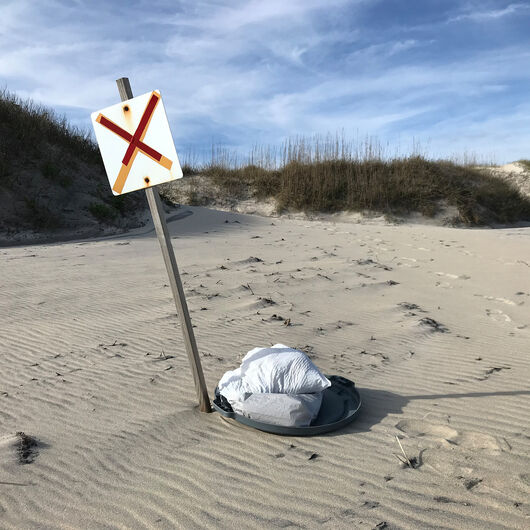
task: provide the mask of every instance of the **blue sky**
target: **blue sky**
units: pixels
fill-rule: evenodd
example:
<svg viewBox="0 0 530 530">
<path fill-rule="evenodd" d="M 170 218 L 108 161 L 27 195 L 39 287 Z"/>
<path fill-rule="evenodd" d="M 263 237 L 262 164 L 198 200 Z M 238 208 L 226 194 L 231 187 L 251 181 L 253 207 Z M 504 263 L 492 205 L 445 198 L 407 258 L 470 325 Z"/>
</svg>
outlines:
<svg viewBox="0 0 530 530">
<path fill-rule="evenodd" d="M 0 0 L 0 86 L 58 109 L 77 125 L 89 128 L 91 112 L 119 101 L 114 79 L 129 76 L 134 93 L 138 95 L 156 88 L 162 91 L 178 152 L 208 152 L 213 142 L 244 153 L 254 144 L 278 144 L 290 136 L 341 132 L 351 138 L 374 135 L 392 151 L 407 152 L 415 141 L 431 156 L 461 156 L 464 152 L 501 163 L 530 156 L 530 2 L 413 0 L 250 0 L 147 1 L 57 0 Z"/>
</svg>

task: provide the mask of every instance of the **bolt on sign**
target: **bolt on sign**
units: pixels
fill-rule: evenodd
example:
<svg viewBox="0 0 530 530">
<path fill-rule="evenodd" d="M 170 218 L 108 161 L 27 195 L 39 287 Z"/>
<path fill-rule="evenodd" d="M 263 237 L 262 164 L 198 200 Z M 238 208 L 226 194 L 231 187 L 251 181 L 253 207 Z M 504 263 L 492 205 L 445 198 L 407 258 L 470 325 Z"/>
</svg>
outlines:
<svg viewBox="0 0 530 530">
<path fill-rule="evenodd" d="M 156 90 L 90 114 L 108 178 L 114 195 L 119 195 L 181 178 L 183 175 L 174 144 L 160 92 Z"/>
</svg>

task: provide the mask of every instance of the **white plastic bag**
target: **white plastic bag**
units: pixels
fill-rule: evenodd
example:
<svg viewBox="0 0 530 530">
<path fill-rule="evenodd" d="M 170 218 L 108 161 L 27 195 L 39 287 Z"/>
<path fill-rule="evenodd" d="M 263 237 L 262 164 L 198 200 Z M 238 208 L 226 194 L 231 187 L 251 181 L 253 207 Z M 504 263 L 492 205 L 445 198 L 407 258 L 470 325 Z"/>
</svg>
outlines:
<svg viewBox="0 0 530 530">
<path fill-rule="evenodd" d="M 229 402 L 235 412 L 263 422 L 287 426 L 307 426 L 318 414 L 322 398 L 321 392 L 331 385 L 330 381 L 325 377 L 304 353 L 281 344 L 277 344 L 269 348 L 255 348 L 247 353 L 238 369 L 224 373 L 218 385 L 219 391 Z"/>
</svg>

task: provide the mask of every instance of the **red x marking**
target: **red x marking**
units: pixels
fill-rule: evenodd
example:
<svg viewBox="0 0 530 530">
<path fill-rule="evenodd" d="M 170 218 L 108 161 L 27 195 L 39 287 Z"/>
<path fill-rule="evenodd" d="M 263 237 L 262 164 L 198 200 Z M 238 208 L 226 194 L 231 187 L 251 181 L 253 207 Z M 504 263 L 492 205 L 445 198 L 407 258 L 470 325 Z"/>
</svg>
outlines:
<svg viewBox="0 0 530 530">
<path fill-rule="evenodd" d="M 173 162 L 157 151 L 143 142 L 147 130 L 155 109 L 160 99 L 159 95 L 153 92 L 141 118 L 134 135 L 131 134 L 113 122 L 103 115 L 99 114 L 96 121 L 129 143 L 128 147 L 123 158 L 121 167 L 116 180 L 112 188 L 116 193 L 122 193 L 124 186 L 137 153 L 140 151 L 170 171 Z"/>
</svg>

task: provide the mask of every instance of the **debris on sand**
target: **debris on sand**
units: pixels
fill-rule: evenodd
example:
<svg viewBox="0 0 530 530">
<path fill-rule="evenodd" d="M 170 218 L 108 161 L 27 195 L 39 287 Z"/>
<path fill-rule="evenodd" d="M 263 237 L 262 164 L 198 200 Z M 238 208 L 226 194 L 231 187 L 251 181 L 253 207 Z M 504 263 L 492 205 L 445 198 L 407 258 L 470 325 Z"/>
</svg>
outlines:
<svg viewBox="0 0 530 530">
<path fill-rule="evenodd" d="M 407 314 L 413 316 L 416 314 L 412 311 L 425 312 L 421 307 L 416 304 L 407 302 L 402 302 L 397 305 L 399 306 L 406 310 L 412 312 Z"/>
<path fill-rule="evenodd" d="M 265 304 L 270 306 L 272 305 L 276 305 L 276 303 L 273 299 L 266 297 L 260 297 L 257 299 L 261 301 Z"/>
<path fill-rule="evenodd" d="M 437 502 L 447 504 L 459 504 L 463 506 L 471 506 L 471 503 L 466 502 L 462 502 L 454 500 L 445 496 L 436 496 L 432 498 Z"/>
<path fill-rule="evenodd" d="M 464 485 L 467 490 L 471 490 L 472 489 L 476 486 L 482 482 L 482 479 L 475 478 L 471 478 L 464 481 Z"/>
<path fill-rule="evenodd" d="M 419 457 L 415 457 L 409 458 L 405 452 L 405 451 L 397 434 L 395 437 L 399 445 L 402 454 L 398 454 L 394 453 L 393 454 L 402 464 L 404 468 L 416 469 L 422 466 L 421 458 L 421 452 Z"/>
<path fill-rule="evenodd" d="M 303 346 L 295 346 L 296 349 L 303 352 L 311 359 L 318 357 L 315 351 L 315 348 L 311 345 L 307 345 L 307 344 Z"/>
<path fill-rule="evenodd" d="M 370 265 L 374 266 L 378 268 L 382 268 L 383 270 L 390 271 L 392 270 L 392 268 L 386 265 L 380 263 L 371 259 L 372 258 L 369 258 L 365 259 L 361 259 L 353 260 L 359 265 Z"/>
<path fill-rule="evenodd" d="M 483 377 L 479 377 L 475 378 L 479 381 L 483 381 L 488 379 L 492 374 L 500 372 L 503 370 L 509 370 L 512 368 L 508 366 L 499 366 L 497 367 L 493 367 L 485 371 Z"/>
<path fill-rule="evenodd" d="M 419 323 L 422 325 L 429 327 L 432 331 L 444 333 L 449 331 L 448 328 L 433 319 L 428 317 L 423 317 L 425 318 L 420 319 Z"/>
<path fill-rule="evenodd" d="M 19 462 L 19 464 L 30 464 L 34 461 L 38 454 L 38 449 L 37 451 L 38 444 L 36 439 L 32 436 L 28 435 L 21 431 L 16 433 L 17 440 L 16 444 Z"/>
</svg>

